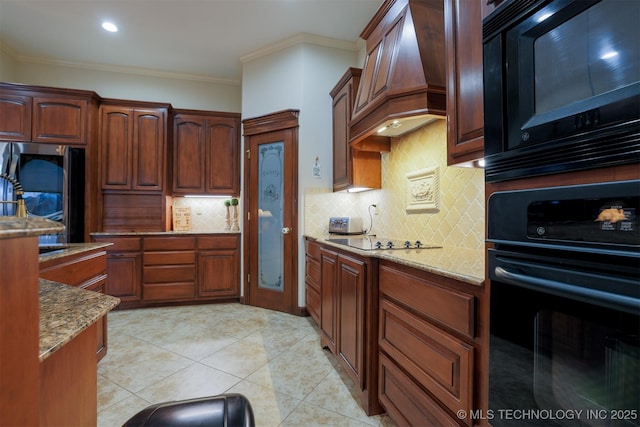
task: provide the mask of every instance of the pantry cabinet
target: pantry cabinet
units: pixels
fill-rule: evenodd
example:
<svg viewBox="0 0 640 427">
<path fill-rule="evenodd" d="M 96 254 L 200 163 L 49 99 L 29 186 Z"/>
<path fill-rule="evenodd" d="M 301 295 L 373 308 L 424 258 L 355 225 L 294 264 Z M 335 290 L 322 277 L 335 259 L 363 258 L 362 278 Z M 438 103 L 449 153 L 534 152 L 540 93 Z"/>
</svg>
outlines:
<svg viewBox="0 0 640 427">
<path fill-rule="evenodd" d="M 45 143 L 83 146 L 89 143 L 94 115 L 98 100 L 98 96 L 94 92 L 7 84 L 0 84 L 0 141 Z"/>
<path fill-rule="evenodd" d="M 448 165 L 468 163 L 484 157 L 484 110 L 483 87 L 482 16 L 483 0 L 468 1 L 462 0 L 444 0 L 445 24 L 446 69 L 447 77 L 446 89 L 447 97 L 447 129 Z"/>
<path fill-rule="evenodd" d="M 173 170 L 172 189 L 174 194 L 230 195 L 234 196 L 239 194 L 240 159 L 239 154 L 240 128 L 240 114 L 232 113 L 180 110 L 176 110 L 173 122 Z"/>
<path fill-rule="evenodd" d="M 475 422 L 469 415 L 479 408 L 479 395 L 484 386 L 480 366 L 480 354 L 487 350 L 483 347 L 484 329 L 479 321 L 481 311 L 485 310 L 482 287 L 464 283 L 445 277 L 382 260 L 380 265 L 379 280 L 380 301 L 379 330 L 379 399 L 386 410 L 399 425 L 445 425 L 458 426 L 460 422 L 470 426 Z"/>
<path fill-rule="evenodd" d="M 100 106 L 100 142 L 102 149 L 102 190 L 137 191 L 161 191 L 165 189 L 167 154 L 167 125 L 168 105 L 155 105 L 143 103 L 124 102 L 120 104 L 108 102 Z"/>
</svg>

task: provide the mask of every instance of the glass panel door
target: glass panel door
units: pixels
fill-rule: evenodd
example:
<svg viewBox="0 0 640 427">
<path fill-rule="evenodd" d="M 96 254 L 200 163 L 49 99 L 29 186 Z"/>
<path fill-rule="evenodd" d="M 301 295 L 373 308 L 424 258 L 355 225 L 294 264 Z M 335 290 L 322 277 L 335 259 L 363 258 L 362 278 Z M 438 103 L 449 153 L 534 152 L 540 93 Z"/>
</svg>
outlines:
<svg viewBox="0 0 640 427">
<path fill-rule="evenodd" d="M 258 287 L 283 292 L 283 270 L 284 266 L 283 253 L 283 235 L 285 231 L 283 221 L 284 183 L 283 185 L 284 141 L 259 145 L 258 172 L 258 219 L 259 223 L 258 230 Z"/>
</svg>

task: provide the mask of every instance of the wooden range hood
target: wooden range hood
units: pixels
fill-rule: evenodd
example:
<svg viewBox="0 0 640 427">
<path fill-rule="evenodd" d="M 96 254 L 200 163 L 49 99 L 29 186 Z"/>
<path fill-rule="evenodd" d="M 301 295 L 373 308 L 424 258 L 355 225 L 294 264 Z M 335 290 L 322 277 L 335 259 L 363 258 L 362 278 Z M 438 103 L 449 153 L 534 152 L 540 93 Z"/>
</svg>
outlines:
<svg viewBox="0 0 640 427">
<path fill-rule="evenodd" d="M 350 123 L 350 144 L 353 149 L 367 151 L 390 151 L 390 137 L 398 136 L 423 126 L 436 119 L 443 119 L 446 113 L 445 72 L 444 9 L 443 0 L 386 0 L 359 37 L 366 41 L 366 57 Z"/>
</svg>

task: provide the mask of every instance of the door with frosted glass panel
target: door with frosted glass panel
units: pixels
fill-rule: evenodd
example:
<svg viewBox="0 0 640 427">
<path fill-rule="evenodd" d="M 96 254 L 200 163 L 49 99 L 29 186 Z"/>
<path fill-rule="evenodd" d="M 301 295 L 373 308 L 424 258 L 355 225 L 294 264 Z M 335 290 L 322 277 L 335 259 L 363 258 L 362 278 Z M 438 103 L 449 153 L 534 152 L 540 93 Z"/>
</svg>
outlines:
<svg viewBox="0 0 640 427">
<path fill-rule="evenodd" d="M 297 111 L 289 110 L 260 118 L 244 120 L 245 152 L 245 204 L 247 208 L 245 220 L 245 297 L 245 302 L 253 305 L 294 314 L 297 304 L 297 118 Z"/>
</svg>

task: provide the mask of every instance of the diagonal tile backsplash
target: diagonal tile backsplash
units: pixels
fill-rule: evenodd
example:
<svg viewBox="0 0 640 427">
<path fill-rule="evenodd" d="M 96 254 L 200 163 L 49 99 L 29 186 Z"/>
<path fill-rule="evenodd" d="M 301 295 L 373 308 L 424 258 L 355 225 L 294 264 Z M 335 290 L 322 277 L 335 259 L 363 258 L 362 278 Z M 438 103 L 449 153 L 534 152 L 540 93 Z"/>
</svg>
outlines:
<svg viewBox="0 0 640 427">
<path fill-rule="evenodd" d="M 305 233 L 315 235 L 328 233 L 328 219 L 332 216 L 362 216 L 365 228 L 370 228 L 369 204 L 377 204 L 379 215 L 373 215 L 372 233 L 399 239 L 419 239 L 425 242 L 471 249 L 483 249 L 485 236 L 484 169 L 447 166 L 446 121 L 439 120 L 410 134 L 393 139 L 390 153 L 384 153 L 382 160 L 382 189 L 353 194 L 345 193 L 334 193 L 329 189 L 308 188 L 305 192 Z M 439 212 L 406 212 L 406 174 L 439 165 Z"/>
</svg>

